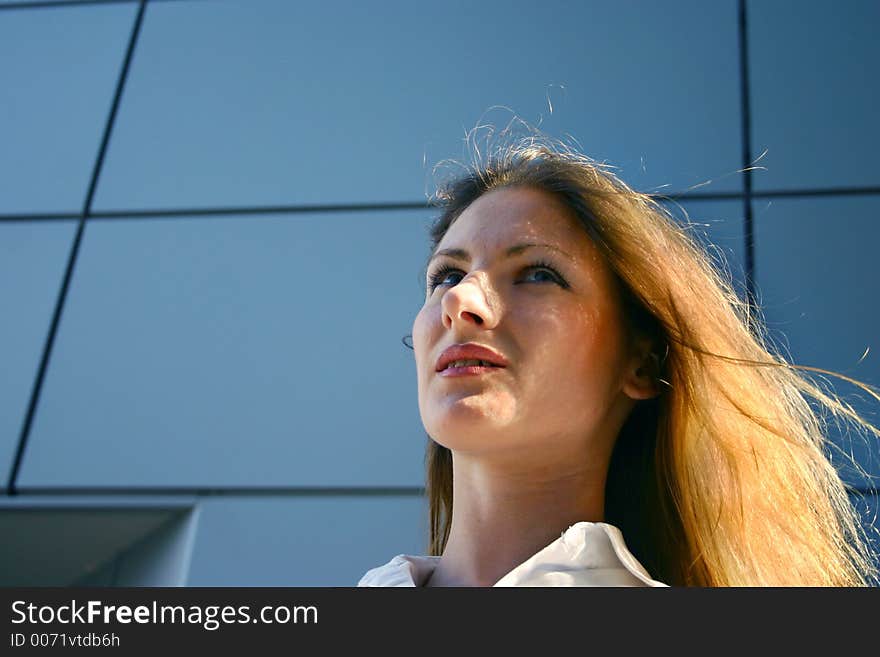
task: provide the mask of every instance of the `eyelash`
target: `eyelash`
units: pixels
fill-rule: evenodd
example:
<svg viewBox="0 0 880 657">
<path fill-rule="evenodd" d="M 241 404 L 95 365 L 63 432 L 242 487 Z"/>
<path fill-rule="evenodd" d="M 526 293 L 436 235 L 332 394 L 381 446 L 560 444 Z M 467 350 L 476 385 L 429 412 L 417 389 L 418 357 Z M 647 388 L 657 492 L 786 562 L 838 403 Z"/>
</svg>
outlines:
<svg viewBox="0 0 880 657">
<path fill-rule="evenodd" d="M 443 280 L 449 273 L 461 271 L 457 268 L 448 264 L 443 264 L 436 271 L 429 276 L 428 283 L 428 289 L 431 293 L 440 285 Z M 526 269 L 542 269 L 547 270 L 552 273 L 557 280 L 556 281 L 561 287 L 565 288 L 569 287 L 565 280 L 553 266 L 548 263 L 541 261 L 537 261 L 527 266 Z"/>
</svg>

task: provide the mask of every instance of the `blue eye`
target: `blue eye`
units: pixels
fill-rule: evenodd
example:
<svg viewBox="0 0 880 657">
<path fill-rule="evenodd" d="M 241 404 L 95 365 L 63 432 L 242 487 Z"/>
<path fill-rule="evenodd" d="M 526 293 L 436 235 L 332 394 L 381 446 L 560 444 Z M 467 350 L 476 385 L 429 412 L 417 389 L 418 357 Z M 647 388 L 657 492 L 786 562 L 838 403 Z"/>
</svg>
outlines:
<svg viewBox="0 0 880 657">
<path fill-rule="evenodd" d="M 533 268 L 532 272 L 536 274 L 541 274 L 545 275 L 546 279 L 544 280 L 549 280 L 551 282 L 557 282 L 558 276 L 549 271 L 545 268 Z"/>
<path fill-rule="evenodd" d="M 537 262 L 528 268 L 529 274 L 527 278 L 536 283 L 555 283 L 563 288 L 568 288 L 568 284 L 559 272 L 551 266 L 544 262 Z"/>
<path fill-rule="evenodd" d="M 442 265 L 434 273 L 429 276 L 428 283 L 429 290 L 433 292 L 436 287 L 444 282 L 450 273 L 462 273 L 458 270 L 450 265 Z"/>
<path fill-rule="evenodd" d="M 555 283 L 564 288 L 570 287 L 565 280 L 554 267 L 544 262 L 537 262 L 526 267 L 526 271 L 531 271 L 544 277 L 533 281 L 539 283 L 549 282 Z M 428 289 L 432 293 L 438 285 L 445 285 L 448 278 L 453 275 L 463 275 L 462 271 L 452 266 L 447 264 L 441 266 L 433 273 L 428 278 Z M 451 285 L 455 285 L 454 281 Z"/>
</svg>

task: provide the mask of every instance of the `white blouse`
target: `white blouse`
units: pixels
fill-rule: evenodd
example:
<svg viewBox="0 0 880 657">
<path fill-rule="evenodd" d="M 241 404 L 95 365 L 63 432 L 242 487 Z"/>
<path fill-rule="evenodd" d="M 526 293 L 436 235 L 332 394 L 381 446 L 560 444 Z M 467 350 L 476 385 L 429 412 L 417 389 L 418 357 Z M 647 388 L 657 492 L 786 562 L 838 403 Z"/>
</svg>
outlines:
<svg viewBox="0 0 880 657">
<path fill-rule="evenodd" d="M 626 547 L 621 531 L 615 526 L 602 522 L 583 521 L 570 526 L 560 537 L 502 577 L 494 586 L 500 587 L 611 586 L 643 586 L 664 587 L 669 586 L 653 579 Z M 370 570 L 359 580 L 358 587 L 422 587 L 440 560 L 440 556 L 416 556 L 400 554 L 384 565 Z"/>
</svg>

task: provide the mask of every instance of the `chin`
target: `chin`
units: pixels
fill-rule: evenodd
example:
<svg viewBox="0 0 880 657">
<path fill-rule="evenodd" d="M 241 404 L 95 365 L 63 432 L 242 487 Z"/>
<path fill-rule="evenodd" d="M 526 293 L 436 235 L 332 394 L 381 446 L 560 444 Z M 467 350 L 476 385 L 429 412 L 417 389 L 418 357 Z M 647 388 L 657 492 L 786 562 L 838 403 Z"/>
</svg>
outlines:
<svg viewBox="0 0 880 657">
<path fill-rule="evenodd" d="M 470 396 L 441 404 L 433 404 L 422 414 L 423 422 L 427 432 L 436 442 L 450 449 L 459 449 L 467 451 L 476 448 L 499 444 L 509 433 L 510 422 L 513 418 L 511 405 L 487 404 L 477 396 Z"/>
</svg>

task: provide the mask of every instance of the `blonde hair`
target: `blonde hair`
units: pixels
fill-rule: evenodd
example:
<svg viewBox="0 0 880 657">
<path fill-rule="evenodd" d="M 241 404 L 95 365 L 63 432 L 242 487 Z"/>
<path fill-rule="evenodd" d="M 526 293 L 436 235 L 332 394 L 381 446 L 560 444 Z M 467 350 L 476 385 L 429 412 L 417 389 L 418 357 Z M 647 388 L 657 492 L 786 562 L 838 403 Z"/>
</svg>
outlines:
<svg viewBox="0 0 880 657">
<path fill-rule="evenodd" d="M 835 447 L 827 437 L 825 411 L 838 421 L 847 420 L 880 437 L 880 432 L 830 390 L 826 393 L 808 372 L 838 375 L 880 400 L 873 387 L 828 370 L 792 364 L 776 351 L 767 337 L 758 307 L 738 296 L 727 267 L 716 265 L 688 224 L 677 221 L 653 196 L 634 191 L 602 165 L 566 145 L 536 132 L 492 146 L 485 157 L 478 152 L 474 164 L 438 189 L 433 202 L 443 209 L 431 228 L 432 251 L 462 211 L 481 194 L 501 187 L 528 186 L 557 195 L 573 210 L 617 277 L 630 335 L 649 335 L 656 344 L 656 377 L 664 390 L 658 397 L 638 402 L 619 434 L 610 465 L 606 487 L 605 521 L 619 526 L 634 554 L 655 578 L 674 586 L 865 586 L 878 579 L 874 556 L 846 487 L 825 451 Z M 449 534 L 452 510 L 452 454 L 429 437 L 426 459 L 431 554 L 441 555 Z"/>
</svg>

